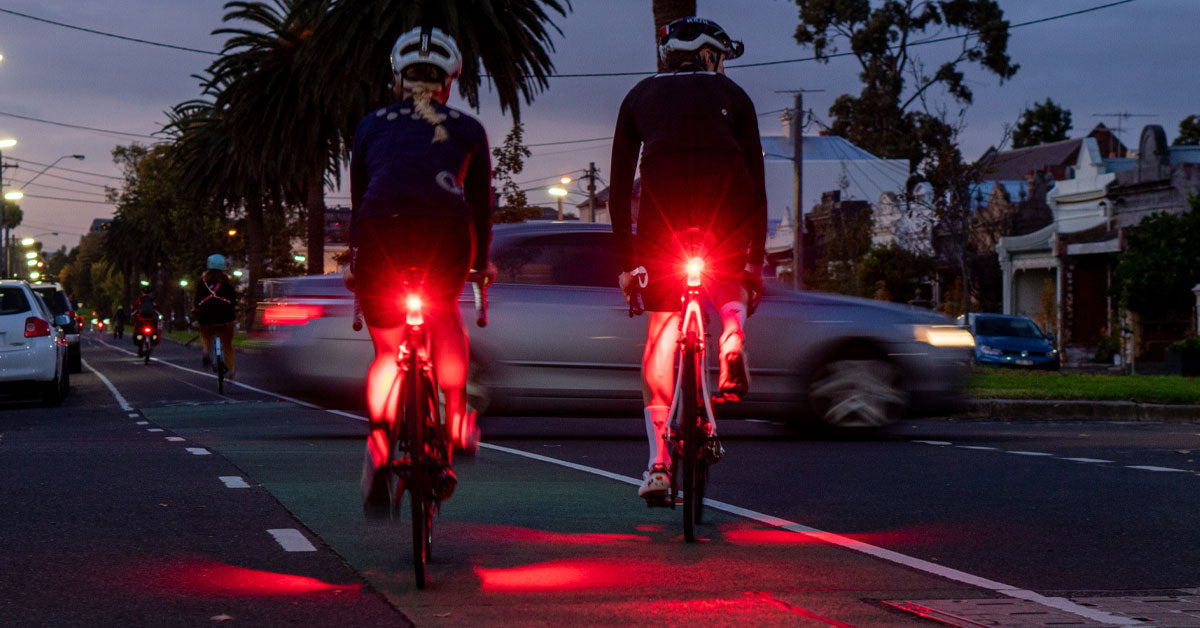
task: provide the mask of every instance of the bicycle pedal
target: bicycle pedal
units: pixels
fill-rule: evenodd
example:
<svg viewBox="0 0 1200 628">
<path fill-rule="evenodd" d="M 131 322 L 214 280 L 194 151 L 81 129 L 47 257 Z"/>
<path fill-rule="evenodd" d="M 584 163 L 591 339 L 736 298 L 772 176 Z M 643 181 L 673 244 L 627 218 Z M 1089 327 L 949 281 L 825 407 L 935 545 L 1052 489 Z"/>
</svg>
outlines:
<svg viewBox="0 0 1200 628">
<path fill-rule="evenodd" d="M 712 439 L 702 450 L 702 455 L 706 463 L 711 465 L 720 461 L 726 452 L 718 439 Z"/>
</svg>

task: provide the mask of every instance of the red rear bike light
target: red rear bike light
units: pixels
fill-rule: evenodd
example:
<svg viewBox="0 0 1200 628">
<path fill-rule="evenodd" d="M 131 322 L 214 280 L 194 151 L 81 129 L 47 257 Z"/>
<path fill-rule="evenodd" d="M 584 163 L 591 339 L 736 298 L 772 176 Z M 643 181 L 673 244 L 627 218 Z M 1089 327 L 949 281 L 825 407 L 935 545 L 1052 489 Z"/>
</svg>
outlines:
<svg viewBox="0 0 1200 628">
<path fill-rule="evenodd" d="M 406 323 L 410 325 L 419 325 L 423 324 L 423 300 L 419 295 L 411 294 L 405 298 L 406 318 Z"/>
<path fill-rule="evenodd" d="M 49 323 L 43 319 L 36 317 L 28 317 L 25 322 L 24 335 L 27 338 L 49 336 L 51 332 Z"/>
<path fill-rule="evenodd" d="M 701 285 L 700 276 L 704 268 L 704 260 L 698 257 L 694 257 L 689 259 L 686 265 L 687 281 L 687 285 L 693 287 Z"/>
<path fill-rule="evenodd" d="M 152 331 L 152 327 L 144 327 L 143 332 L 143 334 L 149 335 Z"/>
<path fill-rule="evenodd" d="M 323 307 L 315 305 L 285 304 L 271 305 L 264 309 L 262 319 L 264 325 L 303 325 L 312 320 L 323 316 Z"/>
</svg>

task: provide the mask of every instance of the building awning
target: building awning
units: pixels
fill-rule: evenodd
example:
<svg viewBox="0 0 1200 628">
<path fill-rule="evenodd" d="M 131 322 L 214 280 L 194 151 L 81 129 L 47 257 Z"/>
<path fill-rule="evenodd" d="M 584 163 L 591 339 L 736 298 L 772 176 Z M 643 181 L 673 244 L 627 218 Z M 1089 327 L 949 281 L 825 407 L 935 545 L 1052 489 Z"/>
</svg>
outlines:
<svg viewBox="0 0 1200 628">
<path fill-rule="evenodd" d="M 1115 237 L 1108 240 L 1093 242 L 1087 242 L 1067 244 L 1067 255 L 1082 255 L 1120 252 L 1119 239 Z"/>
<path fill-rule="evenodd" d="M 1001 258 L 1020 252 L 1028 252 L 1045 250 L 1049 251 L 1051 247 L 1051 240 L 1056 232 L 1056 225 L 1053 223 L 1031 233 L 1022 235 L 1002 237 L 996 247 L 996 251 Z"/>
</svg>

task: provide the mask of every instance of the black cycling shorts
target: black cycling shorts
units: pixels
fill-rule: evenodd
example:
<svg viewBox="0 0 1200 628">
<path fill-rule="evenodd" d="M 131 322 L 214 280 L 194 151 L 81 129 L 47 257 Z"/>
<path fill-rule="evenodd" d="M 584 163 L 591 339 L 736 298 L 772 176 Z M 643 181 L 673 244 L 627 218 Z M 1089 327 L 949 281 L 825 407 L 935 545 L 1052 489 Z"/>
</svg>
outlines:
<svg viewBox="0 0 1200 628">
<path fill-rule="evenodd" d="M 469 223 L 458 217 L 397 215 L 367 218 L 354 227 L 356 252 L 353 267 L 357 293 L 366 322 L 370 327 L 385 328 L 396 327 L 404 323 L 405 312 L 403 306 L 405 283 L 410 277 L 419 285 L 415 287 L 430 310 L 457 308 L 457 300 L 467 277 L 473 257 L 473 244 Z"/>
</svg>

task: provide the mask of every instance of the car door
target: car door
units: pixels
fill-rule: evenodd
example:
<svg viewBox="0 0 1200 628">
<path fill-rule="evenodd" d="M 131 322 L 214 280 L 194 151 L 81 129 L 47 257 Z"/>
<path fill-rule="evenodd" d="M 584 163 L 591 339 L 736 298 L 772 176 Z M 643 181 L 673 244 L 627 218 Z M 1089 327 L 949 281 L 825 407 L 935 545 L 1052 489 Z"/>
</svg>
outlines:
<svg viewBox="0 0 1200 628">
<path fill-rule="evenodd" d="M 638 398 L 640 394 L 640 362 L 645 330 L 645 320 L 629 317 L 625 301 L 616 285 L 619 269 L 610 232 L 581 231 L 534 234 L 500 242 L 491 255 L 499 273 L 489 292 L 490 306 L 489 326 L 481 330 L 471 325 L 472 356 L 487 362 L 485 380 L 494 395 L 518 397 L 604 398 Z"/>
</svg>

